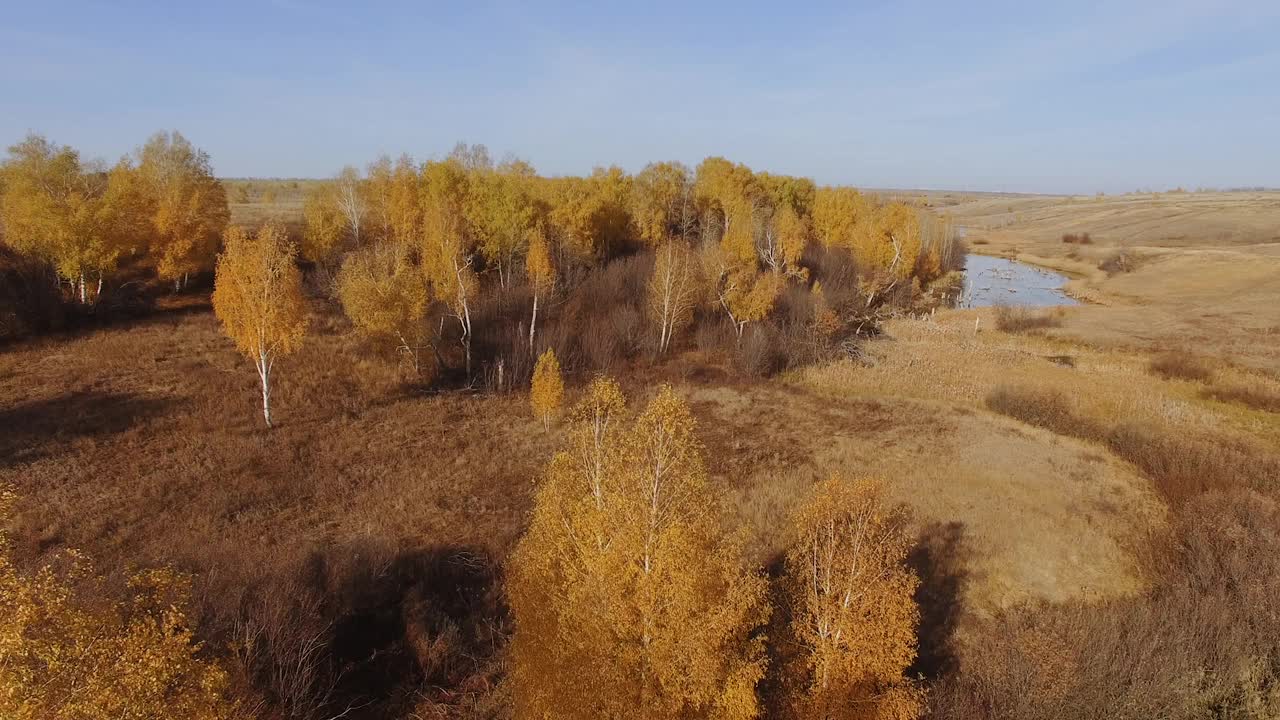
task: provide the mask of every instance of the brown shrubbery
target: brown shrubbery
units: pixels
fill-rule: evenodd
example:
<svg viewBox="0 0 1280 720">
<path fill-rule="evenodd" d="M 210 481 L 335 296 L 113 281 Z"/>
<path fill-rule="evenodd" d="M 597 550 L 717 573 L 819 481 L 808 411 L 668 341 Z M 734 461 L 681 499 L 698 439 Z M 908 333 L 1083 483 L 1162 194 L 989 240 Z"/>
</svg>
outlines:
<svg viewBox="0 0 1280 720">
<path fill-rule="evenodd" d="M 1032 720 L 1059 718 L 1174 719 L 1272 717 L 1280 710 L 1280 661 L 1280 509 L 1274 499 L 1252 491 L 1238 489 L 1205 493 L 1184 505 L 1164 538 L 1156 538 L 1151 589 L 1139 597 L 1096 603 L 1079 602 L 1017 608 L 986 622 L 974 634 L 975 641 L 961 659 L 961 670 L 938 685 L 931 697 L 931 717 L 959 720 L 1013 718 Z"/>
<path fill-rule="evenodd" d="M 1060 327 L 1062 323 L 1061 312 L 1052 310 L 1038 310 L 1029 307 L 1019 306 L 1000 305 L 995 308 L 995 323 L 997 328 L 1003 332 L 1016 333 Z"/>
<path fill-rule="evenodd" d="M 1211 369 L 1204 361 L 1185 351 L 1171 351 L 1162 354 L 1152 359 L 1148 366 L 1150 372 L 1166 379 L 1179 379 L 1206 382 L 1212 379 L 1213 373 Z"/>
<path fill-rule="evenodd" d="M 1086 232 L 1082 233 L 1067 233 L 1062 236 L 1062 242 L 1068 244 L 1092 244 L 1093 241 L 1089 233 Z"/>
<path fill-rule="evenodd" d="M 1177 434 L 1143 423 L 1124 421 L 1110 425 L 1081 415 L 1072 408 L 1067 398 L 1060 392 L 1002 386 L 995 389 L 986 399 L 987 406 L 992 410 L 1060 434 L 1103 443 L 1118 456 L 1136 465 L 1172 505 L 1176 506 L 1206 491 L 1239 487 L 1272 492 L 1280 475 L 1280 454 L 1257 444 L 1220 437 Z"/>
</svg>

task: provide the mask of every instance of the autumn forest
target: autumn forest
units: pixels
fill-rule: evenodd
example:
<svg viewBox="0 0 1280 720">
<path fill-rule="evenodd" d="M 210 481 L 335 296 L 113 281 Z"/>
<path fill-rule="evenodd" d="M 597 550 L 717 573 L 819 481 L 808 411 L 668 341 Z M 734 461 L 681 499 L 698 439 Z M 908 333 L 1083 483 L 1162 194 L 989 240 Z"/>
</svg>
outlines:
<svg viewBox="0 0 1280 720">
<path fill-rule="evenodd" d="M 218 179 L 209 156 L 178 132 L 160 132 L 112 165 L 33 133 L 10 147 L 0 169 L 0 546 L 0 714 L 7 718 L 1026 718 L 1246 718 L 1280 713 L 1280 507 L 1275 496 L 1280 383 L 1269 362 L 1107 336 L 1127 302 L 1177 251 L 1144 250 L 1103 227 L 1069 241 L 1033 224 L 1110 201 L 1067 198 L 1040 216 L 1042 198 L 863 190 L 750 168 L 721 157 L 549 177 L 515 156 L 495 161 L 484 146 L 463 144 L 429 160 L 383 156 L 320 180 Z M 968 307 L 964 271 L 969 251 L 1016 257 L 1065 272 L 1080 308 Z"/>
</svg>

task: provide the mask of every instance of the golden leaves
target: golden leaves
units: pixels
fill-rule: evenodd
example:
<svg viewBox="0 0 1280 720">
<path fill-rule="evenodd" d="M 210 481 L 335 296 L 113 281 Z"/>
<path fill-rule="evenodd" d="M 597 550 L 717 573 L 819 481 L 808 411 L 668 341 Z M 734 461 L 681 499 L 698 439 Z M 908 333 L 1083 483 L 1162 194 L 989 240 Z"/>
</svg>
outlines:
<svg viewBox="0 0 1280 720">
<path fill-rule="evenodd" d="M 530 402 L 535 416 L 543 421 L 544 427 L 548 426 L 552 416 L 560 408 L 564 391 L 559 362 L 553 350 L 549 348 L 538 359 L 533 373 L 530 394 Z"/>
<path fill-rule="evenodd" d="M 240 227 L 232 227 L 225 235 L 225 248 L 217 261 L 213 307 L 226 332 L 243 354 L 257 362 L 268 362 L 278 356 L 288 354 L 299 348 L 306 329 L 305 303 L 302 295 L 301 276 L 295 264 L 296 250 L 282 227 L 269 223 L 252 235 Z"/>
<path fill-rule="evenodd" d="M 901 514 L 884 508 L 882 484 L 866 478 L 849 481 L 836 476 L 820 484 L 813 496 L 794 516 L 796 540 L 787 557 L 787 576 L 793 619 L 790 630 L 805 650 L 802 665 L 804 693 L 793 700 L 801 716 L 826 718 L 865 717 L 915 718 L 920 714 L 920 693 L 903 678 L 904 670 L 915 660 L 918 613 L 913 596 L 919 580 L 904 563 L 910 544 Z"/>
<path fill-rule="evenodd" d="M 190 584 L 186 577 L 168 570 L 152 570 L 134 575 L 129 584 L 134 596 L 127 604 L 105 604 L 96 598 L 104 589 L 87 560 L 73 550 L 63 554 L 58 571 L 48 565 L 30 574 L 19 573 L 10 563 L 7 539 L 0 535 L 0 717 L 14 720 L 104 718 L 189 718 L 193 720 L 220 720 L 239 716 L 237 707 L 227 696 L 228 676 L 219 666 L 196 657 L 200 649 L 183 611 L 190 599 Z M 6 517 L 14 496 L 0 488 L 0 519 Z"/>
<path fill-rule="evenodd" d="M 689 407 L 671 388 L 665 386 L 629 428 L 617 427 L 625 403 L 615 382 L 598 378 L 573 414 L 574 423 L 567 449 L 556 456 L 539 491 L 533 522 L 514 555 L 508 590 L 517 625 L 512 651 L 517 710 L 521 717 L 754 717 L 758 712 L 754 686 L 763 673 L 762 647 L 749 634 L 764 618 L 764 582 L 755 574 L 744 570 L 738 545 L 725 537 L 706 486 L 706 474 Z"/>
</svg>

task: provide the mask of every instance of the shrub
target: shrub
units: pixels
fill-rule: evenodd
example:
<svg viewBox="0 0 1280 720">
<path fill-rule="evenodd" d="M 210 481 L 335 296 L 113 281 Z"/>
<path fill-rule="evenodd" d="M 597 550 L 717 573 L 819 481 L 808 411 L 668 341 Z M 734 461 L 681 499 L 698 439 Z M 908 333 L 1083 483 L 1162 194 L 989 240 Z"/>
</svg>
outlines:
<svg viewBox="0 0 1280 720">
<path fill-rule="evenodd" d="M 999 386 L 992 391 L 985 400 L 989 409 L 1029 424 L 1044 428 L 1059 434 L 1088 439 L 1101 438 L 1105 431 L 1095 423 L 1076 414 L 1065 395 L 1059 391 Z"/>
<path fill-rule="evenodd" d="M 1179 350 L 1164 353 L 1152 359 L 1147 367 L 1151 373 L 1167 379 L 1179 379 L 1206 382 L 1212 379 L 1213 373 L 1206 363 L 1187 352 Z"/>
<path fill-rule="evenodd" d="M 226 671 L 198 657 L 200 648 L 185 614 L 191 596 L 188 578 L 165 569 L 136 573 L 129 579 L 130 599 L 120 605 L 101 601 L 106 585 L 83 556 L 73 551 L 61 557 L 61 567 L 46 566 L 32 574 L 21 574 L 10 562 L 7 537 L 0 531 L 0 715 L 7 718 L 179 717 L 206 720 L 238 717 L 238 708 L 227 696 L 229 681 Z M 0 522 L 7 522 L 13 495 L 0 487 Z"/>
<path fill-rule="evenodd" d="M 1083 245 L 1092 244 L 1093 242 L 1088 232 L 1078 234 L 1074 233 L 1067 233 L 1062 236 L 1062 242 L 1068 244 L 1079 244 Z"/>
<path fill-rule="evenodd" d="M 1097 267 L 1111 275 L 1132 272 L 1137 266 L 1137 260 L 1128 250 L 1120 250 L 1106 257 Z"/>
<path fill-rule="evenodd" d="M 1059 327 L 1062 323 L 1062 317 L 1060 311 L 1038 311 L 1028 307 L 1018 306 L 998 305 L 995 309 L 995 325 L 1001 332 L 1016 333 Z"/>
<path fill-rule="evenodd" d="M 1201 392 L 1203 396 L 1223 402 L 1237 403 L 1256 410 L 1274 413 L 1280 413 L 1280 392 L 1264 386 L 1255 384 L 1250 386 L 1242 385 L 1235 385 L 1208 388 Z"/>
<path fill-rule="evenodd" d="M 62 295 L 56 281 L 57 277 L 50 265 L 19 255 L 0 243 L 0 341 L 15 339 L 29 334 L 47 332 L 61 328 L 65 322 L 66 316 Z"/>
</svg>

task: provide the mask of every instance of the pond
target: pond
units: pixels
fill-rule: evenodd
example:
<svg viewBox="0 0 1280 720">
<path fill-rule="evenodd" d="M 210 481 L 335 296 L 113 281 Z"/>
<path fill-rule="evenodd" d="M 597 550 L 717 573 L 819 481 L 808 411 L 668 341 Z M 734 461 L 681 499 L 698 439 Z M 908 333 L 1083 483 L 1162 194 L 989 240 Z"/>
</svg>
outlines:
<svg viewBox="0 0 1280 720">
<path fill-rule="evenodd" d="M 1042 307 L 1080 304 L 1068 295 L 1062 289 L 1068 280 L 1065 276 L 1027 264 L 1007 259 L 975 254 L 968 254 L 966 261 L 963 295 L 958 306 L 967 308 L 1005 305 Z"/>
</svg>

